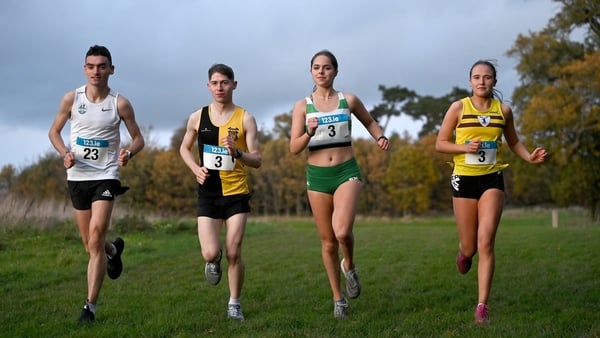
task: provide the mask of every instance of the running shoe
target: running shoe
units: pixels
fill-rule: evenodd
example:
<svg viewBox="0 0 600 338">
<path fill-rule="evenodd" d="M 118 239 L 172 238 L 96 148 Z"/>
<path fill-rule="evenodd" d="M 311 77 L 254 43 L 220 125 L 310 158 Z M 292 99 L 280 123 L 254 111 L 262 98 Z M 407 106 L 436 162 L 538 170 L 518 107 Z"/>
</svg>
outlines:
<svg viewBox="0 0 600 338">
<path fill-rule="evenodd" d="M 342 300 L 336 301 L 334 301 L 334 308 L 333 315 L 334 313 L 334 318 L 339 319 L 343 319 L 347 317 L 348 317 L 349 308 L 349 304 L 345 298 L 342 298 Z"/>
<path fill-rule="evenodd" d="M 345 288 L 347 293 L 348 297 L 352 299 L 356 298 L 360 295 L 361 291 L 361 286 L 358 275 L 355 268 L 346 271 L 345 266 L 345 259 L 342 259 L 341 264 L 341 270 L 345 276 L 346 282 Z"/>
<path fill-rule="evenodd" d="M 484 324 L 488 322 L 489 322 L 489 309 L 486 304 L 480 303 L 477 306 L 475 313 L 475 319 L 477 324 Z"/>
<path fill-rule="evenodd" d="M 82 308 L 80 315 L 80 316 L 77 321 L 78 323 L 83 324 L 89 324 L 93 323 L 95 319 L 95 315 L 89 308 L 87 304 Z"/>
<path fill-rule="evenodd" d="M 207 262 L 205 266 L 205 276 L 207 281 L 212 285 L 216 285 L 220 282 L 222 275 L 221 263 L 222 255 L 222 251 L 221 249 L 218 259 L 214 262 Z"/>
<path fill-rule="evenodd" d="M 465 274 L 470 270 L 472 263 L 472 258 L 466 258 L 460 251 L 457 255 L 456 260 L 456 265 L 458 270 L 461 274 Z"/>
<path fill-rule="evenodd" d="M 107 261 L 107 270 L 108 276 L 112 279 L 117 279 L 121 274 L 123 269 L 123 265 L 121 255 L 124 249 L 124 242 L 122 238 L 118 237 L 113 240 L 112 244 L 115 246 L 117 253 L 112 258 L 107 255 L 108 260 Z"/>
<path fill-rule="evenodd" d="M 227 312 L 228 318 L 240 321 L 244 321 L 244 316 L 240 304 L 228 304 L 228 308 Z"/>
</svg>

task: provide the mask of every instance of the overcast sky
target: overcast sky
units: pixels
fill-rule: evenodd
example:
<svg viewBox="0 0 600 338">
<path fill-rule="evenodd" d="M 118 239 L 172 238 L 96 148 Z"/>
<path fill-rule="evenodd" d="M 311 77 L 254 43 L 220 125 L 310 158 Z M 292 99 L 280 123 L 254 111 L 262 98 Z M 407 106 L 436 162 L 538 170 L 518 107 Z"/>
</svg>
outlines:
<svg viewBox="0 0 600 338">
<path fill-rule="evenodd" d="M 82 70 L 87 49 L 94 44 L 106 45 L 112 53 L 115 72 L 110 81 L 111 87 L 129 99 L 133 104 L 138 122 L 145 129 L 152 128 L 149 138 L 160 145 L 167 145 L 173 131 L 182 126 L 191 112 L 211 100 L 206 85 L 208 67 L 214 63 L 226 63 L 233 67 L 238 83 L 233 100 L 254 114 L 261 129 L 271 129 L 274 116 L 290 111 L 295 101 L 309 93 L 313 86 L 309 70 L 311 55 L 322 49 L 330 49 L 339 60 L 339 73 L 335 83 L 335 89 L 357 94 L 369 109 L 382 101 L 378 85 L 407 87 L 422 95 L 440 96 L 449 93 L 453 85 L 468 89 L 468 70 L 477 59 L 496 59 L 498 63 L 498 88 L 508 99 L 519 82 L 514 68 L 518 60 L 507 58 L 505 53 L 513 44 L 518 35 L 541 30 L 560 8 L 558 3 L 548 0 L 458 0 L 454 1 L 436 0 L 403 1 L 389 0 L 229 0 L 215 1 L 193 0 L 117 0 L 95 1 L 67 0 L 2 0 L 0 7 L 0 137 L 1 148 L 0 167 L 10 163 L 19 169 L 37 162 L 38 158 L 52 149 L 47 134 L 63 94 L 87 82 Z M 414 135 L 420 125 L 406 119 L 397 119 L 387 128 L 400 133 L 406 130 Z M 355 135 L 365 135 L 364 127 L 355 124 Z"/>
</svg>

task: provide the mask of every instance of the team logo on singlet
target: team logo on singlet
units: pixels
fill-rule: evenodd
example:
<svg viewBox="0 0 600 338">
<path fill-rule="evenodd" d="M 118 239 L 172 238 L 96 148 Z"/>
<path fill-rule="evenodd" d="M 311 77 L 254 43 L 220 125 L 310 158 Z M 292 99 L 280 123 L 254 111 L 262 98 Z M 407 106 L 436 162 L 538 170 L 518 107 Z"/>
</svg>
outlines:
<svg viewBox="0 0 600 338">
<path fill-rule="evenodd" d="M 491 120 L 491 117 L 489 116 L 478 116 L 478 120 L 480 124 L 484 127 L 487 127 L 489 124 Z"/>
<path fill-rule="evenodd" d="M 236 128 L 229 127 L 228 130 L 228 136 L 232 138 L 234 139 L 232 140 L 237 140 L 238 138 L 239 130 L 240 129 Z"/>
<path fill-rule="evenodd" d="M 81 114 L 85 114 L 87 112 L 87 108 L 85 104 L 83 103 L 78 106 L 78 113 Z"/>
<path fill-rule="evenodd" d="M 451 184 L 453 188 L 455 191 L 459 191 L 460 181 L 460 176 L 456 175 L 453 174 L 451 177 Z"/>
</svg>

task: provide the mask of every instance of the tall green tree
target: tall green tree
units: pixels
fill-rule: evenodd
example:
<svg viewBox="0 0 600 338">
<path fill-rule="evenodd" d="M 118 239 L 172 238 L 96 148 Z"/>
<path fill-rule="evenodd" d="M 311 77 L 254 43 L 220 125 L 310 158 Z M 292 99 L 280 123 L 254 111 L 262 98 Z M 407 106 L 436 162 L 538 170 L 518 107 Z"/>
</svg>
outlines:
<svg viewBox="0 0 600 338">
<path fill-rule="evenodd" d="M 404 107 L 407 103 L 414 101 L 417 97 L 417 95 L 414 91 L 402 86 L 387 87 L 380 84 L 378 88 L 382 95 L 383 102 L 375 106 L 371 111 L 371 115 L 378 121 L 382 128 L 385 135 L 385 133 L 388 125 L 392 117 L 398 117 L 403 113 Z M 382 122 L 380 121 L 384 118 L 386 119 Z"/>
<path fill-rule="evenodd" d="M 414 100 L 408 101 L 403 107 L 405 114 L 411 117 L 415 120 L 419 120 L 423 122 L 422 127 L 418 134 L 419 138 L 420 138 L 432 133 L 437 134 L 444 116 L 451 103 L 470 95 L 468 90 L 457 87 L 453 87 L 451 92 L 441 97 L 425 96 L 419 96 Z"/>
<path fill-rule="evenodd" d="M 551 154 L 545 179 L 554 200 L 563 205 L 582 204 L 588 208 L 593 218 L 598 218 L 600 207 L 600 37 L 598 26 L 600 15 L 600 5 L 599 1 L 579 0 L 562 0 L 563 8 L 549 23 L 543 31 L 531 33 L 527 36 L 519 35 L 513 47 L 508 51 L 508 55 L 519 59 L 518 68 L 521 84 L 514 91 L 513 100 L 518 122 L 521 127 L 524 143 L 529 146 L 543 145 Z M 573 33 L 577 28 L 584 38 L 575 39 Z"/>
</svg>

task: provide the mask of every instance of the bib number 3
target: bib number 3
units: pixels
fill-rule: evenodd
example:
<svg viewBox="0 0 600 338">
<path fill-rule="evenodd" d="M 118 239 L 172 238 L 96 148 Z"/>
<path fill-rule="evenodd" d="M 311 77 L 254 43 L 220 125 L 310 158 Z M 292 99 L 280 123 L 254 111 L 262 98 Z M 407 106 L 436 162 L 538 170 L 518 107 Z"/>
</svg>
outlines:
<svg viewBox="0 0 600 338">
<path fill-rule="evenodd" d="M 467 153 L 465 157 L 465 163 L 475 165 L 487 165 L 496 163 L 497 151 L 497 142 L 491 141 L 484 141 L 476 153 Z"/>
<path fill-rule="evenodd" d="M 204 167 L 214 170 L 229 171 L 234 170 L 236 161 L 234 157 L 230 155 L 226 147 L 210 145 L 203 145 L 203 163 Z"/>
</svg>

